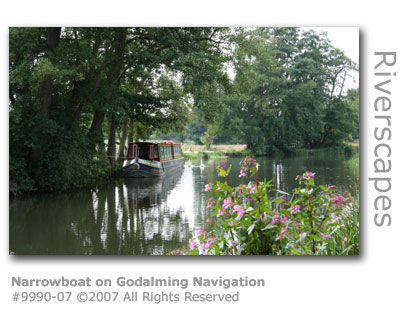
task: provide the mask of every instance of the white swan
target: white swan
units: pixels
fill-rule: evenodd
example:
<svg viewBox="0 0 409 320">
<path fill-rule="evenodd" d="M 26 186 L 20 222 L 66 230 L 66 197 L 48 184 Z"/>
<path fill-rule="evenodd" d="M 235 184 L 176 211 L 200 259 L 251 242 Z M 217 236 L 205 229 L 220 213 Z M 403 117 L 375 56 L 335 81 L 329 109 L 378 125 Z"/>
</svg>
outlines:
<svg viewBox="0 0 409 320">
<path fill-rule="evenodd" d="M 201 162 L 200 167 L 201 168 L 207 167 L 202 163 L 202 160 L 200 160 L 200 164 Z"/>
</svg>

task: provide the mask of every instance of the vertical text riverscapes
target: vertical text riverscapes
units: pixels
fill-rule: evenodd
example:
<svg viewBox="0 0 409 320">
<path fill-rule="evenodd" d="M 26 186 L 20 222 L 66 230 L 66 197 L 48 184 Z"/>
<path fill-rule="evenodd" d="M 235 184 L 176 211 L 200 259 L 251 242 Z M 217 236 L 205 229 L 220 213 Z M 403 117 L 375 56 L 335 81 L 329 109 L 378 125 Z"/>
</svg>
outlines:
<svg viewBox="0 0 409 320">
<path fill-rule="evenodd" d="M 375 155 L 373 176 L 368 179 L 375 184 L 373 185 L 376 192 L 376 196 L 374 202 L 374 207 L 375 211 L 374 220 L 375 225 L 379 227 L 384 226 L 390 226 L 392 222 L 392 218 L 390 210 L 392 206 L 392 201 L 389 194 L 392 188 L 391 174 L 392 164 L 392 150 L 389 143 L 392 137 L 392 118 L 391 114 L 392 102 L 392 79 L 397 75 L 394 68 L 397 60 L 397 52 L 375 52 L 376 60 L 374 68 L 375 86 L 374 84 L 375 95 L 374 104 L 375 114 L 374 118 L 375 122 L 374 136 L 376 140 L 376 144 L 374 148 L 374 157 Z"/>
</svg>

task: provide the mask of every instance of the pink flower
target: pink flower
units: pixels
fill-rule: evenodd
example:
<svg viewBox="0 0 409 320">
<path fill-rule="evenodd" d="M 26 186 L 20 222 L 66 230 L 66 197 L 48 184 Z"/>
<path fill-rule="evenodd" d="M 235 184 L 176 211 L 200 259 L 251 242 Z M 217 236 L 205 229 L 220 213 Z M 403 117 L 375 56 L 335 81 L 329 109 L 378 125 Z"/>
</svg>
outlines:
<svg viewBox="0 0 409 320">
<path fill-rule="evenodd" d="M 344 200 L 342 196 L 339 196 L 338 198 L 334 200 L 334 204 L 336 204 L 344 202 Z"/>
<path fill-rule="evenodd" d="M 282 226 L 281 231 L 280 233 L 283 234 L 287 233 L 287 230 L 283 227 Z"/>
<path fill-rule="evenodd" d="M 256 191 L 256 186 L 250 186 L 252 185 L 246 187 L 249 191 L 251 193 L 255 193 Z"/>
<path fill-rule="evenodd" d="M 298 213 L 300 212 L 300 205 L 294 205 L 296 206 L 291 205 L 290 210 L 291 208 L 291 214 Z"/>
<path fill-rule="evenodd" d="M 219 208 L 218 213 L 216 217 L 219 217 L 224 215 L 225 214 L 225 210 L 221 209 L 220 210 Z"/>
<path fill-rule="evenodd" d="M 206 245 L 205 243 L 204 249 L 209 249 L 209 248 L 213 243 L 213 241 L 209 240 L 207 240 Z"/>
<path fill-rule="evenodd" d="M 311 178 L 311 179 L 315 177 L 315 173 L 311 172 L 309 172 L 307 173 L 309 178 Z"/>
<path fill-rule="evenodd" d="M 212 208 L 212 205 L 209 203 L 207 206 L 207 208 Z"/>
<path fill-rule="evenodd" d="M 209 191 L 210 189 L 211 191 L 211 186 L 208 184 L 206 184 L 205 187 L 205 192 Z"/>
<path fill-rule="evenodd" d="M 218 186 L 217 191 L 220 191 L 221 190 L 220 186 Z"/>
<path fill-rule="evenodd" d="M 228 209 L 233 203 L 231 199 L 229 198 L 225 199 L 224 200 L 223 207 L 224 209 Z"/>
<path fill-rule="evenodd" d="M 288 217 L 285 215 L 283 215 L 282 218 L 282 223 L 285 225 L 289 224 L 288 223 Z"/>
<path fill-rule="evenodd" d="M 277 236 L 275 239 L 275 241 L 277 241 L 281 240 L 280 236 Z"/>
<path fill-rule="evenodd" d="M 193 241 L 191 241 L 190 244 L 190 249 L 192 250 L 196 248 L 196 243 Z"/>
<path fill-rule="evenodd" d="M 332 240 L 332 239 L 329 233 L 327 233 L 323 235 L 323 238 L 328 240 Z"/>
<path fill-rule="evenodd" d="M 275 214 L 272 219 L 272 222 L 270 223 L 274 224 L 280 221 L 280 216 L 277 214 Z"/>
<path fill-rule="evenodd" d="M 244 172 L 242 171 L 244 170 L 240 170 L 240 173 L 238 177 L 240 178 L 241 177 L 246 176 L 246 173 Z"/>
<path fill-rule="evenodd" d="M 232 212 L 234 213 L 236 212 L 238 213 L 238 217 L 241 217 L 239 218 L 243 217 L 244 213 L 244 211 L 243 207 L 239 205 L 235 205 Z"/>
<path fill-rule="evenodd" d="M 331 190 L 333 189 L 336 189 L 338 187 L 336 185 L 332 185 L 327 188 Z"/>
</svg>

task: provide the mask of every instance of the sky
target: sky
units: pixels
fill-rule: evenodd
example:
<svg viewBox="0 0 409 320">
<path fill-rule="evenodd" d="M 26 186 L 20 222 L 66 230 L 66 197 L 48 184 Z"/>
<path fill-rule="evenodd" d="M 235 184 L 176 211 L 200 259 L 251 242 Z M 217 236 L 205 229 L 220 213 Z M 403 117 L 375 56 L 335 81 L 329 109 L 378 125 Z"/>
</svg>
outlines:
<svg viewBox="0 0 409 320">
<path fill-rule="evenodd" d="M 326 31 L 328 35 L 328 37 L 331 41 L 334 46 L 339 48 L 343 50 L 347 57 L 348 57 L 358 64 L 359 60 L 359 27 L 307 27 L 301 29 L 312 29 L 317 32 Z"/>
<path fill-rule="evenodd" d="M 336 47 L 344 51 L 345 55 L 350 58 L 354 62 L 359 64 L 359 27 L 305 27 L 304 29 L 312 29 L 319 33 L 323 31 L 326 31 L 329 38 L 334 47 Z M 347 88 L 357 88 L 359 85 L 359 72 L 352 72 L 352 78 L 347 79 L 345 84 Z"/>
</svg>

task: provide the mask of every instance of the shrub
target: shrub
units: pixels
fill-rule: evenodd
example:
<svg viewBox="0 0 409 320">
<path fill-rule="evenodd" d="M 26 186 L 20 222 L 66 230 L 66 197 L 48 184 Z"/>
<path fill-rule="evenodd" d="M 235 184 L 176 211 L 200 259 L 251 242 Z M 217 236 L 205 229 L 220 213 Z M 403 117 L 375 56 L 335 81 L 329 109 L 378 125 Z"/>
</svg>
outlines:
<svg viewBox="0 0 409 320">
<path fill-rule="evenodd" d="M 300 185 L 291 195 L 272 189 L 272 181 L 258 181 L 258 163 L 248 156 L 241 164 L 242 166 L 239 177 L 250 175 L 254 178 L 247 185 L 243 184 L 236 187 L 229 186 L 229 175 L 231 166 L 227 167 L 227 161 L 224 161 L 218 169 L 218 175 L 225 178 L 224 182 L 218 182 L 204 186 L 206 192 L 212 191 L 215 197 L 210 199 L 208 206 L 213 211 L 212 226 L 210 231 L 201 230 L 191 239 L 190 246 L 184 253 L 194 255 L 269 255 L 273 254 L 282 255 L 350 254 L 359 254 L 359 210 L 355 200 L 348 191 L 338 195 L 336 186 L 315 186 L 315 174 L 311 172 L 306 172 L 296 178 Z M 275 191 L 277 196 L 271 196 Z"/>
</svg>

